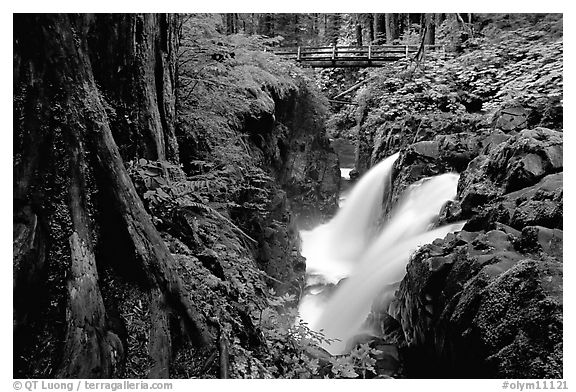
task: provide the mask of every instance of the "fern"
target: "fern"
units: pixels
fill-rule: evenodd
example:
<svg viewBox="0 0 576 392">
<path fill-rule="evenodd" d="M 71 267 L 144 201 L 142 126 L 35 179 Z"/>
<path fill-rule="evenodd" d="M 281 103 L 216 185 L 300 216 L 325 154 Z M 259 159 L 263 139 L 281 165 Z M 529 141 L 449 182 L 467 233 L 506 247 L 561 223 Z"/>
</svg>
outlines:
<svg viewBox="0 0 576 392">
<path fill-rule="evenodd" d="M 198 192 L 204 190 L 210 190 L 214 183 L 215 182 L 207 179 L 202 179 L 200 180 L 189 180 L 171 183 L 169 186 L 170 191 L 174 197 L 178 198 L 186 196 L 189 194 Z"/>
<path fill-rule="evenodd" d="M 188 200 L 184 202 L 181 202 L 180 207 L 189 208 L 195 208 L 204 211 L 213 215 L 224 221 L 228 224 L 235 230 L 247 239 L 255 244 L 259 243 L 251 237 L 242 230 L 226 217 L 216 210 L 206 204 Z"/>
</svg>

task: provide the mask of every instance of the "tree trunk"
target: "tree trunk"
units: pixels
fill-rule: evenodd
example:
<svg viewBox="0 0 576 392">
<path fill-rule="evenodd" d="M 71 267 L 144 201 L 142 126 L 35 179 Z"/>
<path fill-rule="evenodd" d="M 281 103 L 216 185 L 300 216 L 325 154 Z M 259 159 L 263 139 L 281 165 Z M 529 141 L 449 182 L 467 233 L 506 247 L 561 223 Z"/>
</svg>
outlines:
<svg viewBox="0 0 576 392">
<path fill-rule="evenodd" d="M 145 14 L 141 15 L 112 14 L 108 15 L 97 14 L 91 22 L 91 27 L 88 33 L 89 52 L 94 76 L 116 113 L 111 122 L 113 132 L 119 146 L 124 160 L 139 158 L 177 162 L 178 152 L 174 128 L 175 106 L 177 35 L 177 25 L 174 15 Z"/>
<path fill-rule="evenodd" d="M 225 14 L 226 22 L 226 34 L 229 35 L 234 34 L 234 27 L 233 14 L 229 13 L 227 13 Z"/>
<path fill-rule="evenodd" d="M 399 35 L 401 36 L 404 32 L 409 30 L 410 26 L 410 14 L 406 13 L 402 13 L 398 14 L 398 23 Z"/>
<path fill-rule="evenodd" d="M 435 18 L 435 14 L 427 13 L 425 14 L 424 15 L 424 32 L 425 30 L 424 39 L 424 44 L 427 45 L 434 45 L 435 43 L 435 29 L 436 25 Z"/>
<path fill-rule="evenodd" d="M 375 34 L 375 39 L 382 39 L 382 40 L 386 39 L 386 31 L 385 14 L 374 14 Z"/>
<path fill-rule="evenodd" d="M 373 14 L 363 14 L 363 18 L 364 30 L 366 34 L 365 41 L 370 45 L 375 38 L 374 31 L 373 17 Z"/>
<path fill-rule="evenodd" d="M 263 14 L 259 14 L 259 18 L 258 27 L 259 34 L 267 36 L 272 36 L 274 32 L 273 33 L 274 27 L 274 22 L 273 17 L 271 14 L 265 13 L 261 13 Z"/>
<path fill-rule="evenodd" d="M 386 40 L 388 44 L 392 44 L 394 40 L 398 39 L 399 37 L 398 27 L 397 14 L 389 13 L 385 13 L 386 36 Z"/>
<path fill-rule="evenodd" d="M 362 46 L 363 45 L 362 34 L 362 27 L 359 21 L 358 21 L 355 26 L 356 45 L 358 46 Z"/>
<path fill-rule="evenodd" d="M 200 345 L 211 342 L 209 327 L 184 290 L 171 255 L 147 213 L 126 170 L 112 130 L 119 138 L 128 128 L 135 139 L 120 142 L 127 156 L 143 154 L 152 159 L 177 158 L 176 151 L 167 148 L 173 137 L 174 117 L 170 110 L 174 105 L 175 67 L 173 63 L 177 24 L 174 15 L 148 15 L 78 16 L 67 14 L 15 15 L 14 45 L 15 117 L 14 220 L 19 233 L 14 240 L 16 264 L 32 266 L 15 270 L 15 282 L 33 281 L 16 275 L 42 267 L 44 260 L 55 283 L 47 282 L 57 299 L 61 296 L 66 315 L 64 347 L 51 349 L 52 362 L 59 363 L 55 376 L 77 378 L 114 377 L 126 351 L 116 333 L 109 328 L 99 280 L 97 255 L 94 251 L 104 225 L 99 221 L 99 212 L 105 207 L 114 210 L 127 234 L 136 259 L 150 293 L 150 312 L 149 355 L 152 360 L 148 376 L 156 378 L 169 376 L 170 340 L 168 313 L 173 312 L 184 319 L 191 337 Z M 134 128 L 122 120 L 110 121 L 105 102 L 95 80 L 95 74 L 99 76 L 98 83 L 115 108 L 129 108 L 125 113 L 136 113 L 133 118 L 139 124 Z M 110 206 L 99 205 L 103 194 L 107 194 L 112 202 Z M 103 41 L 96 40 L 91 33 L 109 32 Z M 37 241 L 31 238 L 36 231 L 41 234 Z M 22 314 L 21 309 L 15 309 L 15 314 Z"/>
<path fill-rule="evenodd" d="M 435 19 L 436 29 L 438 29 L 442 24 L 445 19 L 446 15 L 447 14 L 441 13 L 436 13 L 435 15 Z"/>
</svg>

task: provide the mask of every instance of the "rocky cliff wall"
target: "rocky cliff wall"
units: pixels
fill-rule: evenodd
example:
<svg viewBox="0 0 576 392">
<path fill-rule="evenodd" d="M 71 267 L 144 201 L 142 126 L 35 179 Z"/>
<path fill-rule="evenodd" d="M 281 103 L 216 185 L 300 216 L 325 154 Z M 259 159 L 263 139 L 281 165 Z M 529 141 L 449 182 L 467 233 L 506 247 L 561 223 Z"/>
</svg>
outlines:
<svg viewBox="0 0 576 392">
<path fill-rule="evenodd" d="M 374 315 L 384 341 L 400 345 L 407 377 L 542 378 L 562 378 L 562 324 L 563 229 L 563 142 L 561 63 L 561 41 L 544 41 L 545 32 L 519 29 L 510 38 L 484 42 L 457 58 L 432 64 L 425 74 L 411 76 L 389 72 L 359 94 L 360 103 L 356 170 L 360 173 L 396 151 L 401 153 L 394 166 L 392 200 L 397 200 L 409 185 L 422 178 L 448 172 L 461 173 L 456 200 L 444 206 L 436 225 L 465 220 L 464 230 L 422 247 L 410 260 L 393 302 L 384 309 L 375 307 Z"/>
</svg>

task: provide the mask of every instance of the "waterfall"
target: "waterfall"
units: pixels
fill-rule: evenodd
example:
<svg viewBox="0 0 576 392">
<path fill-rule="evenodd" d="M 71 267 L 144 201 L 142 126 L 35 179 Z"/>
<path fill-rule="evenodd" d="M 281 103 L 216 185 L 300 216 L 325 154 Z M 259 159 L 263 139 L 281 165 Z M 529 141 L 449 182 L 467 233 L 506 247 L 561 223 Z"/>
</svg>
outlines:
<svg viewBox="0 0 576 392">
<path fill-rule="evenodd" d="M 302 255 L 307 258 L 308 293 L 301 301 L 299 309 L 300 318 L 316 331 L 322 331 L 328 339 L 338 339 L 324 347 L 333 354 L 343 353 L 354 336 L 360 333 L 375 299 L 384 307 L 393 296 L 396 285 L 403 277 L 410 255 L 420 246 L 461 228 L 463 224 L 457 223 L 429 230 L 444 203 L 455 197 L 458 179 L 458 175 L 451 173 L 423 179 L 408 187 L 392 210 L 389 218 L 379 232 L 375 229 L 381 216 L 384 196 L 390 189 L 392 167 L 399 154 L 395 154 L 381 162 L 364 175 L 354 187 L 344 205 L 331 221 L 310 231 L 302 231 Z"/>
<path fill-rule="evenodd" d="M 399 154 L 397 153 L 381 162 L 364 175 L 352 189 L 346 199 L 345 204 L 331 221 L 312 230 L 301 232 L 302 244 L 302 254 L 307 260 L 307 274 L 321 276 L 327 282 L 336 284 L 343 278 L 348 276 L 355 261 L 358 257 L 367 247 L 374 234 L 377 221 L 382 211 L 382 199 L 387 187 L 390 183 L 392 168 Z"/>
</svg>

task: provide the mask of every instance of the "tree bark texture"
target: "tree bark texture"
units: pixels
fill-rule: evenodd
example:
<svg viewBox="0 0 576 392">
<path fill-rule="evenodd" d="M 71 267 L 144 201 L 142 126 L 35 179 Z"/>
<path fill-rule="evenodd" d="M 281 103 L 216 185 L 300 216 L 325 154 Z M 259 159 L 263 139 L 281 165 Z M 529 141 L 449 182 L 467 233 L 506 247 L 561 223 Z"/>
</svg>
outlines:
<svg viewBox="0 0 576 392">
<path fill-rule="evenodd" d="M 398 21 L 398 15 L 393 13 L 385 13 L 386 36 L 386 41 L 388 44 L 392 44 L 394 40 L 399 38 Z"/>
<path fill-rule="evenodd" d="M 367 36 L 365 41 L 369 44 L 375 39 L 374 27 L 373 18 L 373 14 L 364 14 L 365 27 L 364 31 L 365 29 Z"/>
<path fill-rule="evenodd" d="M 379 39 L 384 40 L 386 37 L 386 31 L 385 14 L 374 14 L 375 34 L 375 39 Z"/>
<path fill-rule="evenodd" d="M 358 46 L 362 46 L 363 45 L 362 32 L 362 26 L 360 22 L 357 22 L 355 26 L 356 45 Z"/>
<path fill-rule="evenodd" d="M 183 320 L 190 336 L 198 345 L 209 344 L 212 338 L 209 326 L 184 289 L 175 267 L 175 262 L 145 209 L 124 166 L 123 158 L 178 159 L 174 134 L 176 17 L 171 15 L 102 15 L 94 16 L 63 14 L 33 15 L 15 15 L 14 48 L 15 123 L 14 167 L 14 294 L 29 292 L 48 297 L 45 309 L 25 309 L 29 299 L 14 299 L 15 357 L 49 358 L 45 369 L 33 374 L 44 377 L 107 378 L 116 376 L 128 349 L 110 326 L 99 279 L 97 247 L 105 224 L 100 220 L 102 208 L 112 209 L 126 232 L 135 259 L 149 293 L 150 327 L 147 352 L 152 361 L 147 374 L 152 378 L 168 377 L 171 348 L 169 314 L 175 314 Z M 62 335 L 56 337 L 54 346 L 39 354 L 24 353 L 23 342 L 34 341 L 33 331 L 27 328 L 33 318 L 40 329 Z M 103 194 L 112 205 L 102 206 Z M 61 332 L 55 326 L 64 325 Z M 53 328 L 43 326 L 52 323 Z"/>
<path fill-rule="evenodd" d="M 158 14 L 116 14 L 104 15 L 97 14 L 91 22 L 91 27 L 87 34 L 89 55 L 91 59 L 94 76 L 107 102 L 115 110 L 115 115 L 110 118 L 114 136 L 120 146 L 123 159 L 128 160 L 136 158 L 177 162 L 178 152 L 174 128 L 175 112 L 176 65 L 177 45 L 177 24 L 174 15 Z"/>
<path fill-rule="evenodd" d="M 436 23 L 435 18 L 436 14 L 426 13 L 424 16 L 424 32 L 425 30 L 424 39 L 424 45 L 435 45 L 435 31 Z"/>
</svg>

